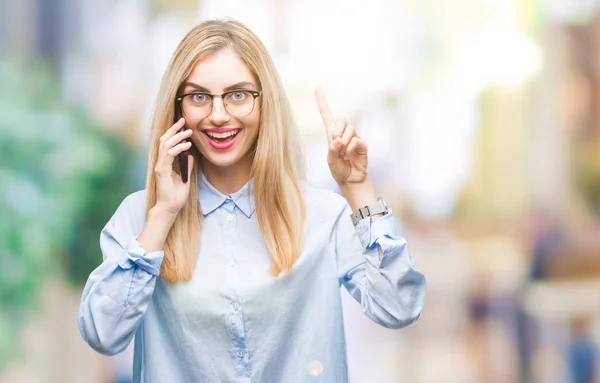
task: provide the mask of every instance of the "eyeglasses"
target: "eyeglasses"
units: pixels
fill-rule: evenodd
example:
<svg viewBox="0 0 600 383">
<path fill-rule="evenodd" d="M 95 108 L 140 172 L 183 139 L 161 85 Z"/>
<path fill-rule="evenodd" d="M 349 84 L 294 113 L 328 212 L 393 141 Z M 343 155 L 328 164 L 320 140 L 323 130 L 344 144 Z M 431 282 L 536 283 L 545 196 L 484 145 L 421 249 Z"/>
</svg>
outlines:
<svg viewBox="0 0 600 383">
<path fill-rule="evenodd" d="M 207 117 L 211 114 L 213 105 L 213 98 L 220 97 L 223 101 L 224 107 L 227 113 L 234 117 L 243 117 L 253 113 L 256 98 L 262 95 L 262 91 L 238 90 L 233 90 L 220 94 L 213 94 L 202 92 L 192 92 L 181 95 L 176 98 L 176 102 L 180 104 L 183 115 L 187 118 L 193 120 L 201 120 Z"/>
</svg>

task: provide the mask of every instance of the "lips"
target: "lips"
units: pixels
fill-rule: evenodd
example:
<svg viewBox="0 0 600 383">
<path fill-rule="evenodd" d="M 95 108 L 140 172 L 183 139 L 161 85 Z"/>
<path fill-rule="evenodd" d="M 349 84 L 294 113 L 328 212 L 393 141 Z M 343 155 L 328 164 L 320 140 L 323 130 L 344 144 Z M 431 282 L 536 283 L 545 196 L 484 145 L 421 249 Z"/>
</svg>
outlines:
<svg viewBox="0 0 600 383">
<path fill-rule="evenodd" d="M 241 129 L 212 129 L 208 130 L 204 130 L 203 132 L 207 138 L 208 143 L 214 148 L 218 150 L 224 150 L 230 148 L 234 144 L 235 140 Z"/>
<path fill-rule="evenodd" d="M 229 137 L 235 136 L 239 133 L 240 129 L 233 129 L 235 130 L 224 131 L 226 132 L 209 131 L 209 130 L 205 131 L 208 136 L 214 139 L 226 139 Z"/>
</svg>

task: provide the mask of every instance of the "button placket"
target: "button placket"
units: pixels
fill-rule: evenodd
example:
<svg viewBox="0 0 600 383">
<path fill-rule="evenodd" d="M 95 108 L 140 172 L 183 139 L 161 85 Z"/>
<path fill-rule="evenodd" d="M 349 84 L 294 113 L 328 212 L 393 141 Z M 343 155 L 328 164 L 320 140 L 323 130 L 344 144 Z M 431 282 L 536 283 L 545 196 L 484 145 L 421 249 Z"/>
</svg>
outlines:
<svg viewBox="0 0 600 383">
<path fill-rule="evenodd" d="M 237 217 L 236 206 L 232 199 L 229 197 L 223 207 L 222 225 L 226 251 L 228 262 L 227 279 L 229 288 L 231 289 L 230 302 L 231 311 L 229 317 L 231 326 L 233 333 L 233 353 L 239 376 L 243 376 L 247 374 L 249 370 L 249 356 L 246 350 L 247 345 L 246 340 L 246 331 L 244 323 L 244 315 L 242 309 L 239 293 L 239 287 L 240 280 L 237 267 L 239 260 L 239 252 L 240 252 L 237 234 Z"/>
</svg>

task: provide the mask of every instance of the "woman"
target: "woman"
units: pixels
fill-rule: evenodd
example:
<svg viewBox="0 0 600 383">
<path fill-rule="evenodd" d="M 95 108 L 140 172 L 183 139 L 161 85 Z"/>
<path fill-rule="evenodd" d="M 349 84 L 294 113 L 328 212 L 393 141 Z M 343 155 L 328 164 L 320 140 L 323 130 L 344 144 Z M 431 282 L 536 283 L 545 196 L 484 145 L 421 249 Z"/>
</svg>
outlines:
<svg viewBox="0 0 600 383">
<path fill-rule="evenodd" d="M 78 319 L 83 338 L 97 351 L 110 356 L 123 351 L 135 335 L 134 382 L 347 382 L 347 369 L 340 292 L 342 283 L 371 319 L 388 328 L 403 328 L 419 319 L 426 289 L 424 276 L 413 268 L 405 240 L 396 234 L 393 215 L 377 197 L 367 173 L 367 146 L 343 118 L 334 119 L 321 92 L 315 93 L 329 141 L 328 164 L 345 197 L 303 184 L 301 154 L 291 109 L 271 58 L 260 40 L 241 23 L 230 20 L 213 20 L 198 25 L 181 41 L 163 78 L 154 117 L 146 189 L 126 197 L 100 235 L 104 262 L 91 274 L 83 294 Z M 176 157 L 188 150 L 188 182 L 182 182 Z M 184 116 L 172 125 L 175 107 L 180 108 Z M 369 204 L 371 213 L 362 208 Z"/>
</svg>

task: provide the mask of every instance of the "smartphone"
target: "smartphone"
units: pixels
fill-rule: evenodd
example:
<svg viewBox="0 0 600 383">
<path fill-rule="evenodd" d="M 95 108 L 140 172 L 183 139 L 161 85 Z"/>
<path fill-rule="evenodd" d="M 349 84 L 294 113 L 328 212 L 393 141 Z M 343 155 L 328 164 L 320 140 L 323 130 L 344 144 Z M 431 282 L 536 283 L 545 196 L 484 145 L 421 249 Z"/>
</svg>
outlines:
<svg viewBox="0 0 600 383">
<path fill-rule="evenodd" d="M 187 184 L 188 178 L 188 160 L 189 150 L 186 150 L 178 154 L 178 158 L 181 177 L 183 182 Z M 178 121 L 182 118 L 182 113 L 180 104 L 176 102 L 175 107 L 174 123 Z M 184 125 L 178 132 L 182 132 L 186 129 Z M 189 139 L 184 139 L 181 143 L 189 142 Z"/>
</svg>

